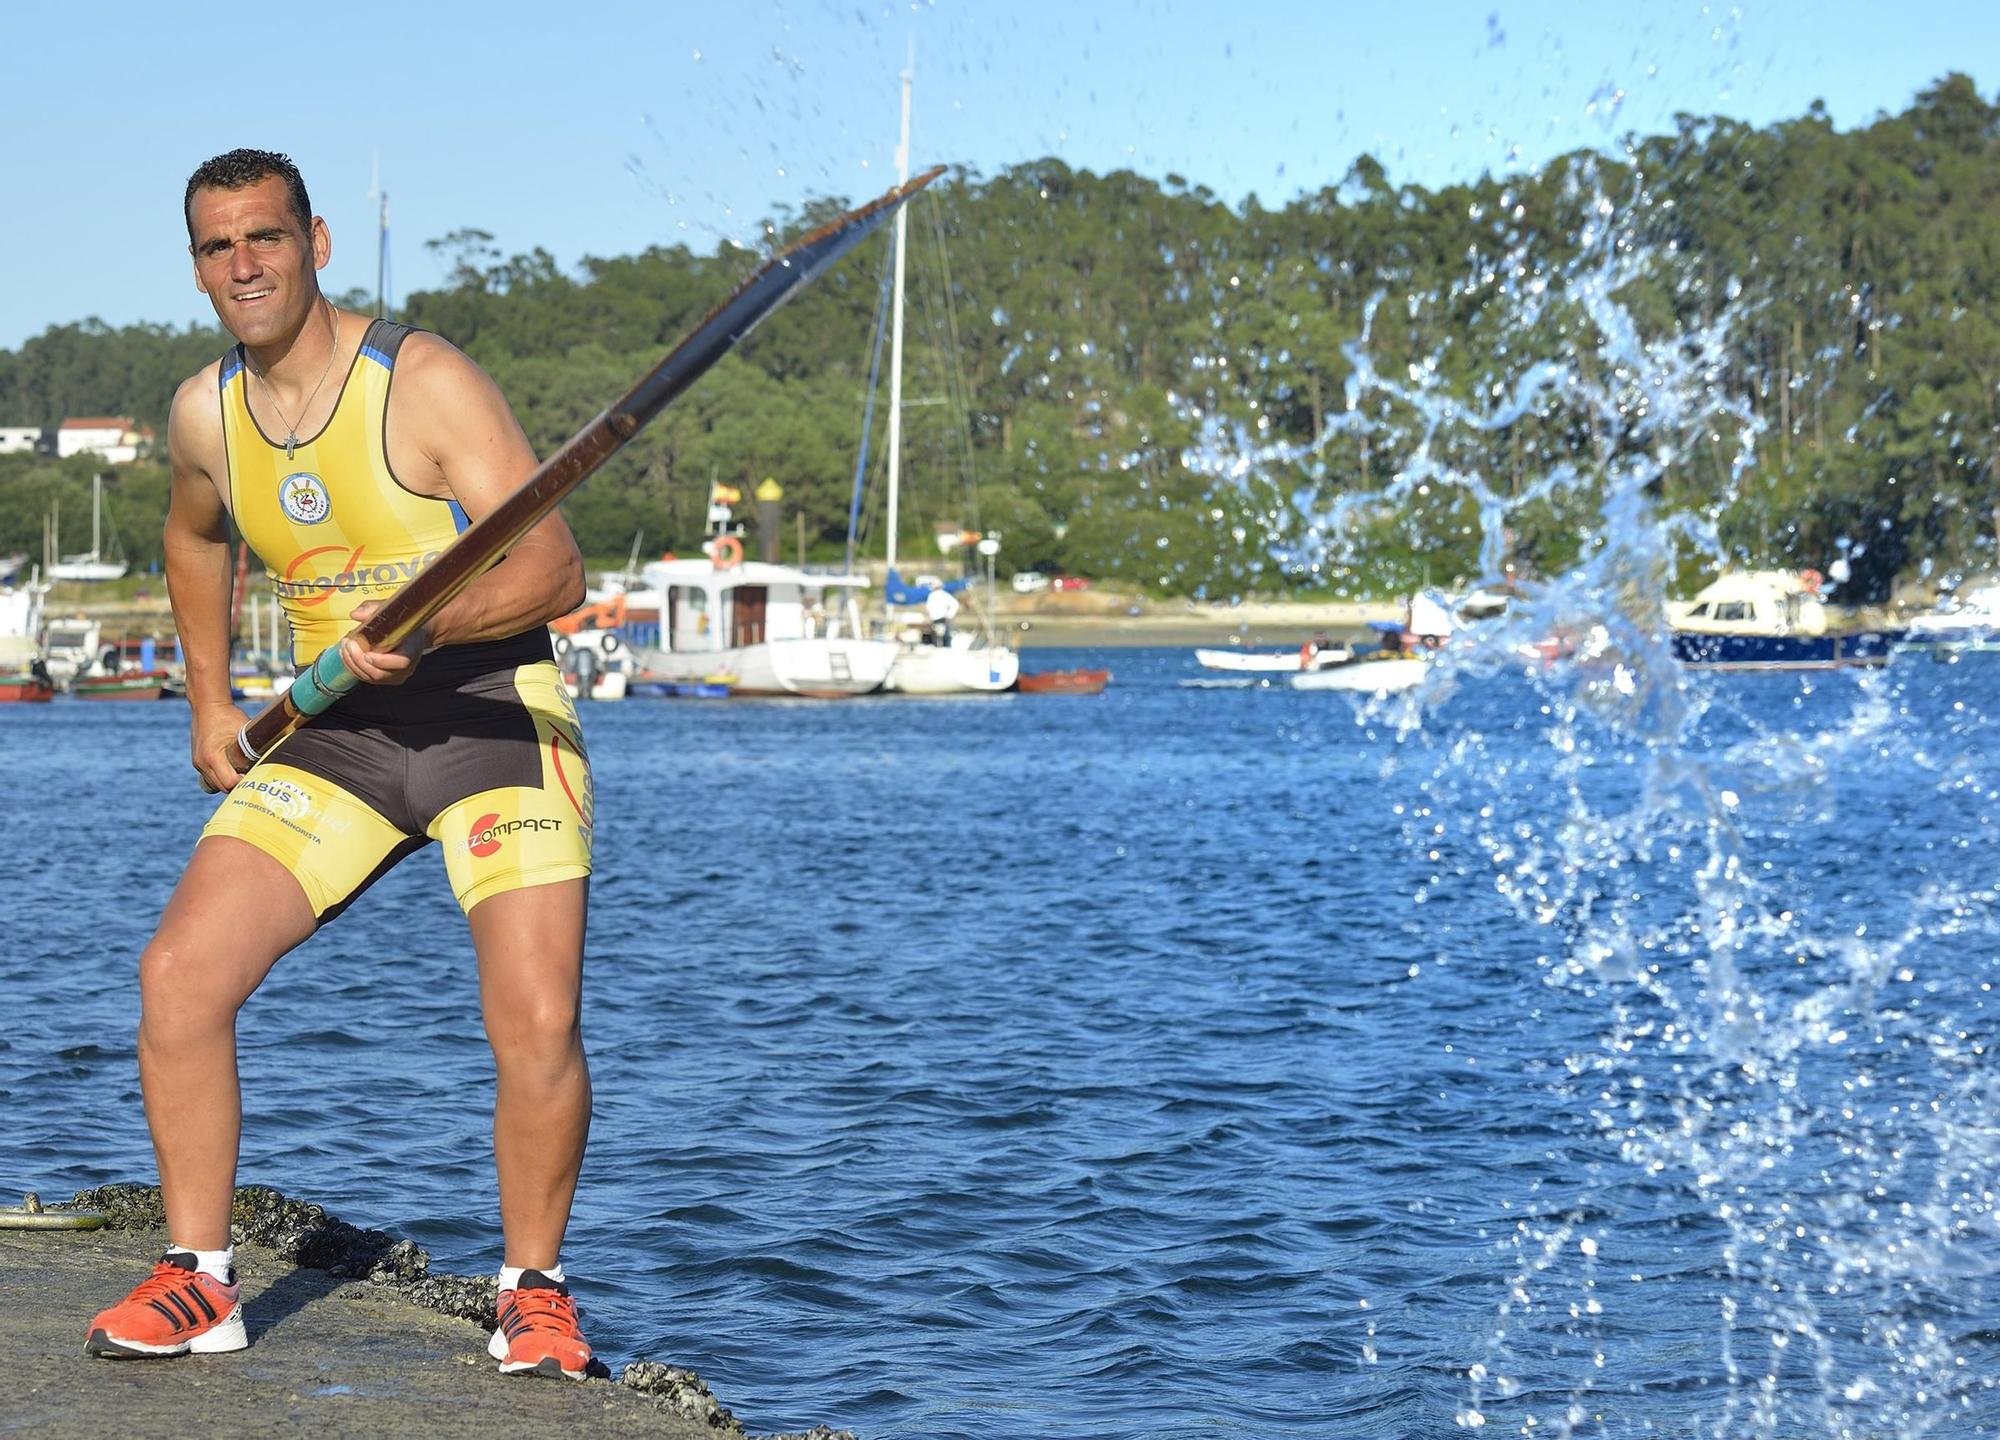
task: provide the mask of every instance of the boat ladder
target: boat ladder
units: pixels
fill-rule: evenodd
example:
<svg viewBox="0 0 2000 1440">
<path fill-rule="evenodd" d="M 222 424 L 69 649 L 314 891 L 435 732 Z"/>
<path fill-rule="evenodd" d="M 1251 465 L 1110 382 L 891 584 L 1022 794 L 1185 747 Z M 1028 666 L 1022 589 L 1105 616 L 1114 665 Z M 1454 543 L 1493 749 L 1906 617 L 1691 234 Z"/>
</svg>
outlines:
<svg viewBox="0 0 2000 1440">
<path fill-rule="evenodd" d="M 853 679 L 848 657 L 844 651 L 831 651 L 828 656 L 831 679 L 845 683 Z"/>
</svg>

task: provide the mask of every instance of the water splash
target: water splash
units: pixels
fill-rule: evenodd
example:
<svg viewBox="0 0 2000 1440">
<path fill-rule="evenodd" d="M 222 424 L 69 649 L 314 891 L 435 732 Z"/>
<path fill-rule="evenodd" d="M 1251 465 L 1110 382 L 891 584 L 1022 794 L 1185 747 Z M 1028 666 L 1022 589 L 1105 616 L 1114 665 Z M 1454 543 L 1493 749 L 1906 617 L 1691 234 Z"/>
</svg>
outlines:
<svg viewBox="0 0 2000 1440">
<path fill-rule="evenodd" d="M 1975 759 L 1929 754 L 1922 727 L 1940 717 L 1886 677 L 1802 684 L 1789 711 L 1680 669 L 1661 618 L 1678 564 L 1728 562 L 1715 523 L 1755 459 L 1761 423 L 1730 371 L 1730 339 L 1749 311 L 1734 283 L 1704 321 L 1685 303 L 1698 274 L 1661 225 L 1665 208 L 1640 174 L 1614 180 L 1582 161 L 1564 177 L 1575 243 L 1556 226 L 1473 253 L 1451 295 L 1376 296 L 1348 356 L 1345 407 L 1312 443 L 1281 442 L 1210 397 L 1187 405 L 1201 436 L 1182 463 L 1218 482 L 1289 484 L 1294 515 L 1272 545 L 1294 571 L 1366 567 L 1365 535 L 1385 517 L 1457 515 L 1476 536 L 1480 574 L 1505 575 L 1517 526 L 1552 511 L 1575 520 L 1574 558 L 1442 663 L 1425 689 L 1397 703 L 1407 744 L 1388 775 L 1413 791 L 1404 840 L 1434 867 L 1416 902 L 1471 898 L 1512 918 L 1540 982 L 1588 1001 L 1600 1018 L 1588 1043 L 1555 1055 L 1550 1093 L 1589 1130 L 1580 1178 L 1518 1198 L 1491 1329 L 1468 1366 L 1458 1424 L 1534 1435 L 1647 1431 L 1732 1437 L 1957 1433 L 1990 1399 L 1986 1281 L 1996 1267 L 1994 1079 L 1986 1051 L 1995 892 L 1896 881 L 1864 856 L 1839 807 L 1841 768 L 1894 763 L 1956 805 L 1991 793 Z M 1481 736 L 1448 723 L 1453 687 L 1518 679 L 1543 743 L 1535 765 L 1498 764 Z M 1701 1287 L 1717 1318 L 1708 1333 L 1662 1338 L 1622 1319 L 1624 1295 L 1648 1284 Z M 1651 497 L 1674 468 L 1723 451 L 1729 456 L 1714 502 L 1694 513 L 1660 514 Z M 1530 473 L 1503 487 L 1494 477 L 1495 440 L 1526 421 L 1544 438 Z M 1481 369 L 1449 349 L 1412 346 L 1441 306 L 1487 347 Z M 1774 865 L 1777 840 L 1819 846 L 1822 865 Z M 1390 456 L 1386 484 L 1336 485 L 1357 452 L 1372 476 Z M 1981 723 L 1960 708 L 1950 733 L 1963 740 Z M 1505 196 L 1493 232 L 1517 237 Z"/>
</svg>

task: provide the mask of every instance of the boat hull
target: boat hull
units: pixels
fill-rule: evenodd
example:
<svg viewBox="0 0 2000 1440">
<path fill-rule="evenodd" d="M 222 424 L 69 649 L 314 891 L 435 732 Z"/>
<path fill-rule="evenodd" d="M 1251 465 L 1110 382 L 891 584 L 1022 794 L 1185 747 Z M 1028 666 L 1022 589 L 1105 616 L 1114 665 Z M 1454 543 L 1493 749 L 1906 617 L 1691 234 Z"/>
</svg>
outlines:
<svg viewBox="0 0 2000 1440">
<path fill-rule="evenodd" d="M 95 701 L 147 701 L 171 698 L 176 693 L 170 683 L 170 677 L 164 673 L 78 677 L 71 685 L 72 694 L 80 699 Z"/>
<path fill-rule="evenodd" d="M 37 675 L 0 675 L 0 703 L 46 703 L 53 700 L 56 691 L 53 683 Z"/>
<path fill-rule="evenodd" d="M 1018 654 L 1002 646 L 964 647 L 909 645 L 901 648 L 890 671 L 886 689 L 910 695 L 933 695 L 1004 692 L 1013 688 L 1021 675 Z"/>
<path fill-rule="evenodd" d="M 710 681 L 689 682 L 664 679 L 648 674 L 641 674 L 629 682 L 627 692 L 629 697 L 653 699 L 727 699 L 732 691 L 728 684 Z"/>
<path fill-rule="evenodd" d="M 1291 688 L 1301 690 L 1375 694 L 1394 693 L 1412 688 L 1422 681 L 1429 668 L 1429 662 L 1421 659 L 1362 659 L 1295 674 L 1290 679 Z"/>
<path fill-rule="evenodd" d="M 629 693 L 628 678 L 625 672 L 615 670 L 596 673 L 592 678 L 588 700 L 596 702 L 624 700 Z M 573 699 L 582 699 L 582 681 L 577 673 L 565 671 L 562 676 L 562 682 L 566 693 Z"/>
<path fill-rule="evenodd" d="M 775 640 L 757 645 L 709 651 L 646 651 L 638 657 L 642 672 L 653 678 L 677 684 L 717 683 L 716 677 L 725 676 L 732 695 L 849 698 L 881 689 L 889 674 L 899 648 L 891 642 L 840 638 Z"/>
<path fill-rule="evenodd" d="M 1196 648 L 1195 657 L 1204 668 L 1230 672 L 1271 673 L 1290 671 L 1295 673 L 1303 668 L 1299 652 L 1274 653 Z"/>
<path fill-rule="evenodd" d="M 1712 634 L 1678 630 L 1671 635 L 1674 657 L 1688 668 L 1721 671 L 1775 671 L 1878 667 L 1886 664 L 1904 636 L 1902 631 L 1871 631 L 1813 636 L 1768 636 Z"/>
<path fill-rule="evenodd" d="M 2000 654 L 2000 636 L 1983 635 L 1976 638 L 1926 638 L 1921 640 L 1913 638 L 1896 650 L 1899 657 L 1925 656 L 1938 663 L 1956 663 L 1965 656 Z"/>
<path fill-rule="evenodd" d="M 1024 693 L 1061 694 L 1100 694 L 1111 680 L 1111 672 L 1104 669 L 1074 669 L 1023 674 L 1019 677 L 1018 688 Z"/>
<path fill-rule="evenodd" d="M 90 583 L 101 583 L 123 578 L 129 567 L 124 563 L 83 560 L 70 560 L 51 565 L 45 574 L 50 581 L 72 581 Z"/>
</svg>

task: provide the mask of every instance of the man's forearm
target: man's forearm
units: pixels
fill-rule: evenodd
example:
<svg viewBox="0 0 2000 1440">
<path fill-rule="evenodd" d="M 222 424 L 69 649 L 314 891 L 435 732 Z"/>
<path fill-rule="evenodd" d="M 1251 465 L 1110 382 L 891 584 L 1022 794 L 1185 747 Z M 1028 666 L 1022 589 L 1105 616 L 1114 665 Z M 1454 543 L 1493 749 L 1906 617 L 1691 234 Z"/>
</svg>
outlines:
<svg viewBox="0 0 2000 1440">
<path fill-rule="evenodd" d="M 585 598 L 581 560 L 572 547 L 541 541 L 531 536 L 440 611 L 430 627 L 433 645 L 453 645 L 512 636 L 549 622 L 575 609 Z"/>
<path fill-rule="evenodd" d="M 232 581 L 228 543 L 168 532 L 163 544 L 169 596 L 186 668 L 189 701 L 198 706 L 231 704 L 229 668 L 229 609 Z"/>
</svg>

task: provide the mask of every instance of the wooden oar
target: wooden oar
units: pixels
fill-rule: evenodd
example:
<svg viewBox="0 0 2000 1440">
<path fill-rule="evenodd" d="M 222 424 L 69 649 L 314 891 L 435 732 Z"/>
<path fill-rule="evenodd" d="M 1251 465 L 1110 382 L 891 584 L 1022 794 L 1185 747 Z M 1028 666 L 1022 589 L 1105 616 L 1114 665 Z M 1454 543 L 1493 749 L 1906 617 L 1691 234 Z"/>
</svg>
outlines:
<svg viewBox="0 0 2000 1440">
<path fill-rule="evenodd" d="M 514 493 L 466 531 L 383 605 L 359 632 L 375 648 L 392 647 L 407 638 L 488 569 L 574 489 L 784 301 L 854 247 L 900 205 L 943 172 L 941 165 L 792 243 L 745 281 L 638 383 L 567 442 Z M 245 771 L 313 716 L 325 711 L 359 683 L 343 663 L 338 644 L 326 648 L 291 687 L 241 728 L 231 760 L 238 772 Z"/>
</svg>

